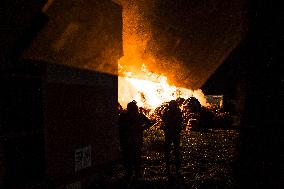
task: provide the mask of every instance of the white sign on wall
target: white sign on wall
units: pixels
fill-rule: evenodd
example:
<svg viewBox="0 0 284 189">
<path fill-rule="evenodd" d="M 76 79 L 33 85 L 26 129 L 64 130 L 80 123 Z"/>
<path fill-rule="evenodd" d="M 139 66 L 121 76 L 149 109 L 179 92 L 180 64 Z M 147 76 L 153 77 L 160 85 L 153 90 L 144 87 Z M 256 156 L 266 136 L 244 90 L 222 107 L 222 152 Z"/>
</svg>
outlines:
<svg viewBox="0 0 284 189">
<path fill-rule="evenodd" d="M 75 172 L 76 172 L 82 169 L 87 168 L 91 166 L 91 161 L 92 163 L 91 158 L 92 160 L 91 155 L 91 147 L 90 145 L 83 148 L 80 148 L 75 150 Z"/>
<path fill-rule="evenodd" d="M 81 189 L 82 187 L 81 188 L 81 183 L 82 182 L 78 181 L 77 182 L 66 185 L 66 189 Z"/>
</svg>

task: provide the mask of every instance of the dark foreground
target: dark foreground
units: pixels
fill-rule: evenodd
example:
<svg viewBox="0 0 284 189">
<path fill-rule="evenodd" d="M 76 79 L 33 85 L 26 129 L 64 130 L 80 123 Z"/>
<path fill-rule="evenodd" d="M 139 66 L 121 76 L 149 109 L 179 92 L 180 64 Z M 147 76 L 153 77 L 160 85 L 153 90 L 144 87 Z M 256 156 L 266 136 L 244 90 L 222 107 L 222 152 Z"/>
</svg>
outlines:
<svg viewBox="0 0 284 189">
<path fill-rule="evenodd" d="M 233 130 L 217 130 L 204 133 L 198 132 L 190 132 L 182 135 L 181 145 L 182 163 L 181 176 L 177 179 L 173 166 L 173 175 L 171 178 L 167 178 L 165 172 L 165 166 L 163 152 L 163 131 L 153 129 L 145 132 L 143 154 L 143 178 L 137 180 L 133 180 L 129 182 L 124 179 L 124 170 L 121 163 L 114 164 L 111 170 L 104 171 L 100 178 L 95 182 L 91 188 L 145 188 L 149 189 L 186 188 L 193 189 L 222 188 L 236 188 L 237 181 L 234 179 L 232 168 L 234 160 L 237 158 L 238 133 Z"/>
</svg>

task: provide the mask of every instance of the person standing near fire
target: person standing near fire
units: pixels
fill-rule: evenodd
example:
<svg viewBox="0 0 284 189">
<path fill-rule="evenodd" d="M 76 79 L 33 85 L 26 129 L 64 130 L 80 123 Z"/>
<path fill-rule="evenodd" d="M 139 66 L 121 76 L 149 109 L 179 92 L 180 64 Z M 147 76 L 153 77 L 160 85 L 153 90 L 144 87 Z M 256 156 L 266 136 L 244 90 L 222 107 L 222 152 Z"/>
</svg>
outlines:
<svg viewBox="0 0 284 189">
<path fill-rule="evenodd" d="M 179 176 L 179 171 L 181 166 L 180 151 L 180 141 L 181 133 L 183 126 L 183 120 L 181 111 L 176 101 L 175 100 L 171 100 L 167 109 L 162 116 L 163 124 L 164 122 L 163 128 L 165 135 L 165 151 L 166 171 L 168 177 L 172 176 L 171 175 L 170 170 L 170 153 L 172 149 L 172 143 L 174 148 L 175 149 L 173 149 L 175 157 L 176 174 Z"/>
<path fill-rule="evenodd" d="M 141 178 L 141 156 L 143 140 L 143 131 L 151 126 L 154 123 L 143 114 L 138 112 L 138 107 L 135 101 L 131 101 L 133 102 L 128 103 L 126 111 L 120 114 L 118 122 L 119 126 L 120 144 L 124 161 L 124 165 L 126 170 L 126 178 L 130 180 L 133 175 L 133 171 L 135 174 L 135 178 Z"/>
</svg>

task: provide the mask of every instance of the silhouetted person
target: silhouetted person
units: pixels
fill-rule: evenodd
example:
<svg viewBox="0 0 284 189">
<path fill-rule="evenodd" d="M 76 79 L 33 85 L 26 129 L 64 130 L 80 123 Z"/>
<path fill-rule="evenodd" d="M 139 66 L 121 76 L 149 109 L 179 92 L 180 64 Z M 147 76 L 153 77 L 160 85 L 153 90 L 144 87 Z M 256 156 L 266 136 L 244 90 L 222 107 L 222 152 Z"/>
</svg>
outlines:
<svg viewBox="0 0 284 189">
<path fill-rule="evenodd" d="M 194 97 L 190 97 L 184 101 L 183 106 L 184 119 L 185 119 L 187 126 L 186 124 L 185 130 L 187 133 L 190 129 L 188 128 L 191 127 L 191 130 L 197 130 L 199 127 L 199 114 L 201 107 L 201 105 L 198 99 Z"/>
<path fill-rule="evenodd" d="M 196 119 L 196 121 L 192 122 L 192 129 L 190 130 L 199 131 L 206 131 L 210 128 L 214 128 L 214 114 L 212 111 L 205 107 L 201 106 L 201 105 L 198 99 L 194 97 L 191 97 L 186 100 L 186 104 L 185 108 L 188 114 L 188 117 Z"/>
<path fill-rule="evenodd" d="M 186 101 L 186 107 L 190 113 L 198 113 L 200 111 L 201 107 L 201 105 L 198 99 L 194 97 L 189 97 Z"/>
<path fill-rule="evenodd" d="M 170 153 L 172 149 L 172 143 L 174 148 L 175 161 L 176 171 L 177 175 L 179 175 L 179 170 L 181 166 L 180 151 L 180 136 L 182 129 L 182 115 L 181 110 L 180 110 L 176 101 L 173 100 L 169 102 L 169 106 L 167 110 L 163 113 L 162 119 L 164 123 L 164 127 L 163 127 L 165 134 L 165 151 L 166 169 L 167 175 L 170 176 Z"/>
<path fill-rule="evenodd" d="M 138 108 L 135 101 L 131 101 L 133 102 L 128 103 L 126 112 L 121 113 L 119 117 L 119 126 L 120 142 L 121 148 L 123 155 L 124 160 L 124 164 L 126 171 L 126 176 L 129 180 L 132 176 L 134 170 L 135 174 L 135 177 L 138 178 L 141 176 L 141 152 L 143 141 L 143 130 L 149 128 L 153 123 L 143 114 L 138 112 Z"/>
<path fill-rule="evenodd" d="M 200 131 L 206 131 L 210 128 L 213 128 L 215 126 L 214 123 L 214 113 L 207 108 L 205 107 L 201 107 L 200 111 L 199 112 L 200 117 L 199 118 L 199 125 Z"/>
</svg>

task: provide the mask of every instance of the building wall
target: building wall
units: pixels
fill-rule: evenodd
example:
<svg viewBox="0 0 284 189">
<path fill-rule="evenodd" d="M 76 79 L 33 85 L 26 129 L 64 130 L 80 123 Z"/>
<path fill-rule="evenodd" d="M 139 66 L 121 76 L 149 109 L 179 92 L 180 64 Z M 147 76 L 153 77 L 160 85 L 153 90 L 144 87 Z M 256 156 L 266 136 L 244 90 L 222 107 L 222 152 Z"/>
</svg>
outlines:
<svg viewBox="0 0 284 189">
<path fill-rule="evenodd" d="M 44 23 L 44 21 L 40 14 L 41 7 L 45 4 L 47 0 L 31 0 L 27 1 L 23 0 L 3 0 L 1 1 L 0 32 L 0 71 L 4 70 L 11 69 L 15 66 L 15 61 L 20 55 L 23 49 L 30 41 L 30 36 L 26 34 L 31 31 L 35 33 L 41 27 L 39 22 Z"/>
<path fill-rule="evenodd" d="M 105 0 L 67 0 L 65 1 L 54 1 L 45 12 L 49 20 L 30 46 L 25 52 L 23 56 L 24 59 L 29 59 L 51 63 L 60 64 L 91 70 L 95 70 L 104 73 L 117 74 L 117 61 L 122 55 L 122 7 L 111 1 Z"/>
<path fill-rule="evenodd" d="M 13 187 L 18 188 L 29 182 L 36 182 L 43 179 L 45 170 L 44 153 L 43 119 L 42 100 L 42 82 L 41 77 L 35 74 L 31 75 L 22 73 L 15 73 L 11 74 L 7 73 L 5 74 L 1 74 L 0 81 L 1 90 L 0 97 L 0 179 L 0 188 Z"/>
<path fill-rule="evenodd" d="M 41 26 L 39 32 L 26 30 L 28 36 L 33 39 L 29 46 L 20 46 L 23 51 L 10 51 L 10 55 L 21 54 L 21 60 L 17 61 L 18 57 L 14 59 L 15 65 L 10 68 L 10 76 L 6 76 L 8 81 L 15 73 L 30 78 L 35 78 L 34 73 L 28 71 L 31 65 L 36 65 L 41 71 L 36 76 L 39 86 L 40 100 L 34 109 L 40 109 L 40 123 L 33 124 L 30 133 L 39 132 L 40 140 L 29 137 L 26 143 L 30 144 L 37 143 L 35 148 L 22 147 L 20 151 L 25 159 L 33 155 L 43 157 L 45 162 L 40 162 L 41 170 L 37 173 L 44 175 L 36 182 L 42 182 L 39 188 L 49 185 L 59 188 L 66 188 L 68 184 L 76 183 L 77 188 L 84 188 L 90 180 L 96 169 L 118 158 L 119 153 L 116 124 L 117 114 L 117 61 L 122 55 L 122 10 L 120 6 L 108 0 L 98 0 L 86 1 L 67 0 L 65 1 L 53 1 L 48 8 L 44 7 L 44 13 L 39 14 L 43 17 L 35 22 Z M 14 113 L 22 115 L 21 111 L 28 112 L 31 105 L 23 103 L 22 109 L 17 109 L 18 105 L 15 100 Z M 30 168 L 24 165 L 25 161 L 17 161 L 23 157 L 19 155 L 13 159 L 23 167 L 20 177 Z M 11 143 L 16 145 L 0 147 L 7 151 L 18 145 L 23 146 L 20 140 L 11 139 Z M 15 99 L 25 101 L 19 90 L 15 90 Z M 30 90 L 18 80 L 14 86 L 21 86 L 24 92 Z M 85 152 L 87 163 L 79 160 L 81 151 Z M 5 174 L 12 170 L 8 166 L 6 170 L 1 169 L 1 174 Z M 28 98 L 33 99 L 33 92 L 38 90 L 33 88 L 34 91 L 27 93 Z M 0 93 L 5 94 L 1 100 L 9 99 L 8 93 Z M 22 182 L 33 184 L 33 179 L 24 180 Z M 24 113 L 29 120 L 33 115 Z M 26 22 L 29 26 L 35 23 L 31 21 Z M 20 35 L 20 41 L 26 39 Z M 17 182 L 13 180 L 7 185 Z M 0 160 L 7 158 L 7 154 Z M 13 41 L 17 46 L 19 42 Z M 12 136 L 17 135 L 16 131 Z M 23 129 L 25 134 L 27 129 Z M 28 160 L 29 164 L 33 160 Z M 77 159 L 77 167 L 75 171 L 76 163 Z M 13 122 L 13 118 L 9 119 Z"/>
<path fill-rule="evenodd" d="M 58 65 L 48 65 L 46 79 L 44 86 L 44 127 L 46 146 L 47 176 L 52 179 L 58 179 L 71 178 L 85 171 L 89 171 L 93 168 L 97 167 L 115 160 L 119 157 L 119 146 L 116 122 L 118 114 L 116 109 L 117 101 L 117 76 L 95 72 L 85 71 Z M 83 165 L 80 169 L 76 168 L 75 151 L 86 147 L 90 149 L 90 165 Z"/>
</svg>

